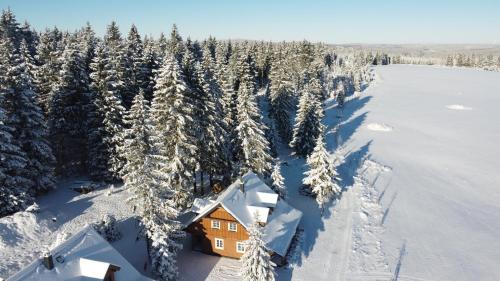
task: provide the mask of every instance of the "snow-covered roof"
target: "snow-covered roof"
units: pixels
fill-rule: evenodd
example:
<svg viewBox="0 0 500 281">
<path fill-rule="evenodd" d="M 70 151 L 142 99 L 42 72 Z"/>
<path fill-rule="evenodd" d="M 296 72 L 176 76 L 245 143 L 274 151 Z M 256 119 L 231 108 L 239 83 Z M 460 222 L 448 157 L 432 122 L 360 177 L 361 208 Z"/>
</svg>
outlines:
<svg viewBox="0 0 500 281">
<path fill-rule="evenodd" d="M 54 267 L 52 270 L 48 270 L 42 262 L 42 259 L 36 260 L 26 267 L 14 275 L 7 279 L 7 281 L 47 281 L 70 280 L 103 280 L 106 273 L 111 265 L 119 267 L 119 270 L 115 272 L 115 280 L 153 280 L 140 274 L 130 263 L 90 226 L 87 226 L 64 242 L 50 251 L 53 257 Z"/>
<path fill-rule="evenodd" d="M 203 204 L 198 204 L 191 211 L 198 214 L 185 223 L 186 226 L 202 218 L 219 206 L 221 206 L 246 228 L 249 228 L 256 220 L 265 224 L 263 231 L 264 232 L 263 239 L 269 249 L 282 256 L 285 255 L 289 245 L 302 216 L 301 212 L 287 204 L 284 200 L 278 200 L 278 195 L 253 172 L 248 172 L 241 179 L 236 181 L 232 184 L 215 200 L 201 208 L 198 207 Z M 243 188 L 241 185 L 243 180 Z"/>
</svg>

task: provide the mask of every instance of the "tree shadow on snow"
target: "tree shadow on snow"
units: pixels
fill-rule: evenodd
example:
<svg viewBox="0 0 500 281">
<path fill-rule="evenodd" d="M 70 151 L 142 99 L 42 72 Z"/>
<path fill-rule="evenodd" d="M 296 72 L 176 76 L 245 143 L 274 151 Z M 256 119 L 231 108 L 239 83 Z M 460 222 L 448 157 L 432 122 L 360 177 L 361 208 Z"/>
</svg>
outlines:
<svg viewBox="0 0 500 281">
<path fill-rule="evenodd" d="M 327 106 L 325 118 L 326 129 L 327 149 L 330 151 L 334 151 L 349 141 L 352 136 L 362 124 L 366 118 L 368 112 L 365 112 L 353 118 L 352 117 L 371 100 L 371 96 L 367 96 L 360 98 L 354 98 L 345 104 L 343 109 L 338 108 L 338 106 Z"/>
<path fill-rule="evenodd" d="M 369 155 L 369 148 L 373 140 L 371 140 L 355 151 L 349 152 L 342 163 L 336 168 L 340 176 L 341 180 L 340 185 L 343 191 L 345 191 L 354 184 L 354 179 L 359 169 L 363 164 L 364 159 L 366 159 Z"/>
</svg>

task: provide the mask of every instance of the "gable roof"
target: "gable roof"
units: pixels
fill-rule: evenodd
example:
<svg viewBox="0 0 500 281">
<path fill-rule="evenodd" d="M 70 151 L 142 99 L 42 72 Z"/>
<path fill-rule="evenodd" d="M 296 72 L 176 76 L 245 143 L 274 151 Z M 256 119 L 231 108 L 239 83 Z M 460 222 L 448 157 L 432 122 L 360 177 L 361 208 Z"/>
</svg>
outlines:
<svg viewBox="0 0 500 281">
<path fill-rule="evenodd" d="M 120 267 L 115 273 L 116 280 L 153 280 L 141 275 L 130 263 L 90 226 L 87 226 L 64 242 L 50 251 L 53 257 L 54 267 L 51 271 L 46 268 L 39 258 L 14 275 L 7 279 L 7 281 L 27 281 L 31 280 L 35 281 L 80 280 L 102 280 L 110 267 Z"/>
<path fill-rule="evenodd" d="M 242 178 L 243 188 L 239 179 L 232 184 L 215 200 L 205 201 L 201 200 L 195 204 L 196 207 L 190 210 L 196 214 L 186 221 L 185 226 L 199 220 L 220 206 L 222 207 L 247 229 L 253 224 L 256 219 L 260 222 L 266 223 L 263 229 L 263 239 L 269 249 L 278 254 L 284 256 L 295 233 L 295 231 L 303 214 L 289 205 L 283 199 L 278 199 L 278 195 L 253 172 L 248 172 Z"/>
</svg>

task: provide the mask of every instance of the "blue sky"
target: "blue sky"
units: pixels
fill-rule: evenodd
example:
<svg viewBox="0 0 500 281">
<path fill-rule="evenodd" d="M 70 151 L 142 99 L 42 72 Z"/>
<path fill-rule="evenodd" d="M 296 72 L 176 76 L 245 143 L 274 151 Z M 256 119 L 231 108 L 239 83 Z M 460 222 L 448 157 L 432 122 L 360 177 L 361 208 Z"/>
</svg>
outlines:
<svg viewBox="0 0 500 281">
<path fill-rule="evenodd" d="M 141 33 L 157 36 L 162 32 L 168 33 L 173 23 L 176 23 L 183 37 L 189 36 L 194 39 L 202 39 L 212 35 L 221 39 L 248 39 L 280 41 L 285 40 L 300 40 L 304 39 L 329 43 L 491 43 L 500 44 L 500 0 L 453 1 L 449 0 L 377 0 L 323 0 L 308 1 L 284 0 L 247 0 L 181 0 L 177 1 L 129 0 L 0 0 L 0 8 L 4 9 L 10 7 L 20 21 L 28 20 L 35 28 L 40 29 L 55 25 L 62 29 L 71 31 L 83 26 L 88 20 L 99 35 L 103 34 L 107 24 L 113 20 L 117 21 L 123 33 L 127 32 L 131 24 L 135 23 Z"/>
</svg>

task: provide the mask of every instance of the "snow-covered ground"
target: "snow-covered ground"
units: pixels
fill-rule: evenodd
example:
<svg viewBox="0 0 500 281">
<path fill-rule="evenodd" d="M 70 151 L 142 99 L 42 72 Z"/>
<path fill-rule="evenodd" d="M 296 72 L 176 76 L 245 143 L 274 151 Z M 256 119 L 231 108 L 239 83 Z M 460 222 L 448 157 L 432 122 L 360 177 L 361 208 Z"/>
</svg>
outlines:
<svg viewBox="0 0 500 281">
<path fill-rule="evenodd" d="M 40 213 L 19 212 L 11 216 L 0 218 L 0 279 L 8 277 L 30 263 L 56 242 L 59 237 L 76 233 L 89 223 L 96 222 L 105 214 L 114 215 L 117 220 L 117 227 L 124 236 L 111 244 L 140 272 L 146 275 L 150 272 L 144 272 L 144 265 L 147 256 L 145 243 L 143 239 L 136 240 L 138 231 L 137 224 L 130 207 L 125 201 L 131 195 L 120 187 L 113 187 L 107 186 L 87 194 L 79 194 L 71 188 L 89 184 L 84 180 L 68 180 L 60 183 L 58 189 L 36 200 L 40 207 Z"/>
<path fill-rule="evenodd" d="M 279 148 L 283 174 L 289 191 L 289 203 L 304 212 L 301 225 L 305 232 L 301 258 L 291 267 L 277 270 L 279 280 L 500 280 L 500 149 L 497 145 L 500 139 L 500 73 L 474 70 L 428 66 L 393 65 L 374 68 L 376 80 L 362 93 L 351 98 L 341 113 L 333 101 L 327 101 L 325 121 L 328 147 L 337 164 L 345 191 L 340 201 L 330 206 L 322 218 L 314 200 L 297 193 L 306 167 L 305 160 L 291 156 L 285 145 Z M 95 221 L 107 212 L 116 215 L 124 237 L 112 244 L 142 273 L 146 255 L 144 241 L 135 239 L 137 233 L 130 209 L 126 204 L 127 192 L 117 187 L 109 197 L 105 188 L 85 195 L 79 195 L 68 188 L 69 184 L 63 182 L 58 190 L 37 200 L 42 210 L 39 214 L 21 213 L 0 219 L 0 277 L 7 277 L 39 255 L 44 245 L 53 243 L 56 233 L 61 231 L 74 232 L 89 221 Z M 186 249 L 179 255 L 180 280 L 239 280 L 238 272 L 240 264 L 237 260 L 203 255 Z"/>
<path fill-rule="evenodd" d="M 375 81 L 366 91 L 346 104 L 338 134 L 334 126 L 337 113 L 335 107 L 327 110 L 326 123 L 330 126 L 328 142 L 337 159 L 342 161 L 340 169 L 346 191 L 337 206 L 331 207 L 331 214 L 320 220 L 313 208 L 314 203 L 299 196 L 293 196 L 291 204 L 306 212 L 303 224 L 306 231 L 306 243 L 301 263 L 292 272 L 281 270 L 279 279 L 306 280 L 500 280 L 500 161 L 500 110 L 500 73 L 427 66 L 394 65 L 375 68 Z M 292 160 L 283 169 L 289 188 L 296 189 L 304 169 L 303 161 Z"/>
</svg>

